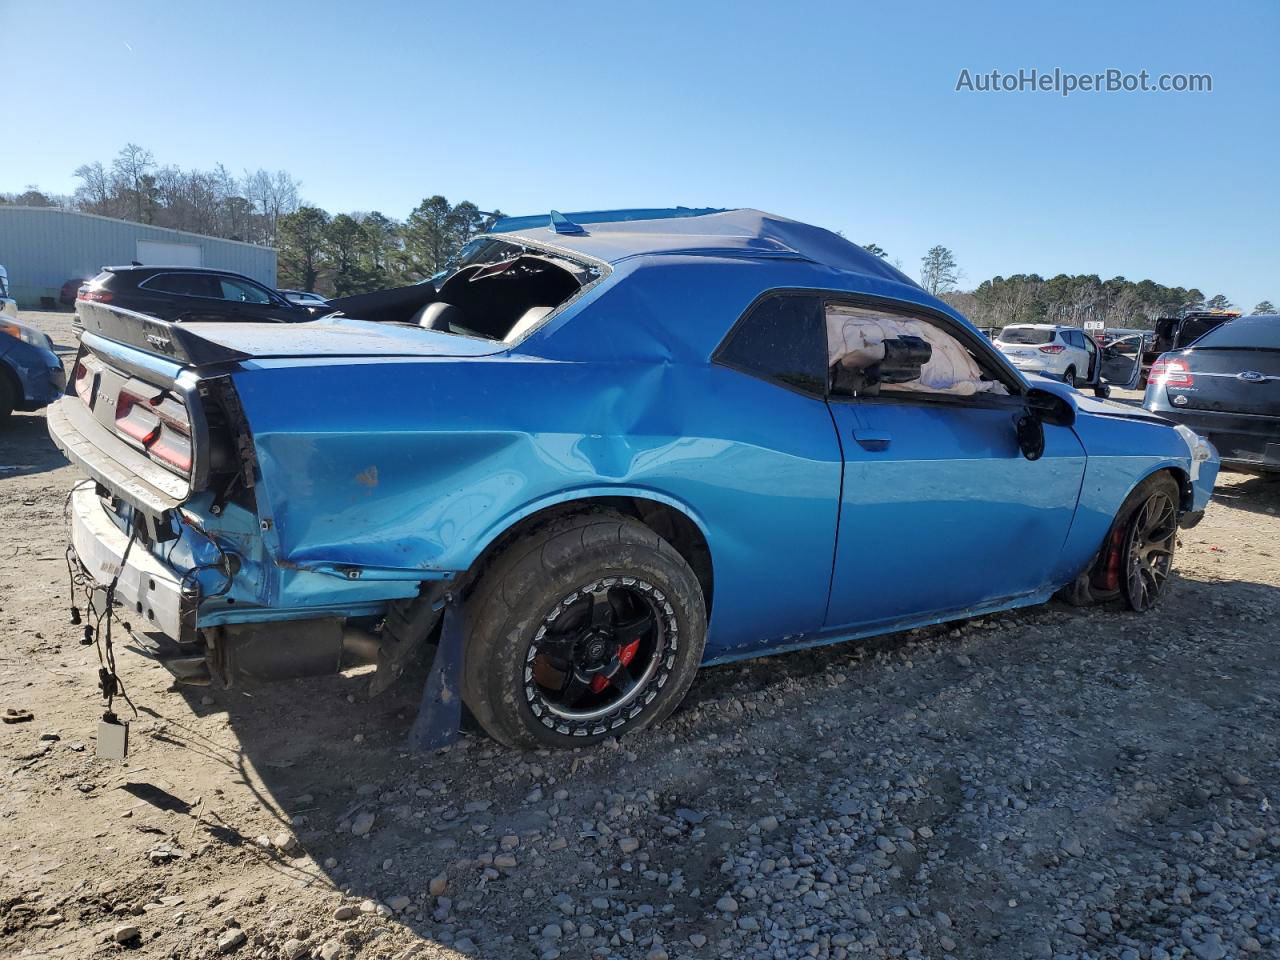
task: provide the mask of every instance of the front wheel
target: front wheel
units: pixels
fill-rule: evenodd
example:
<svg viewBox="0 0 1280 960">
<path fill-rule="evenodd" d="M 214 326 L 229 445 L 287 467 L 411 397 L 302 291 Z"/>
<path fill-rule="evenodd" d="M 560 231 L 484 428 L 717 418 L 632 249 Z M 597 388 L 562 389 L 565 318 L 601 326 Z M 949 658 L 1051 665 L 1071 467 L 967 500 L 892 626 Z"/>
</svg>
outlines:
<svg viewBox="0 0 1280 960">
<path fill-rule="evenodd" d="M 482 578 L 468 602 L 472 615 L 465 658 L 463 699 L 487 733 L 507 746 L 572 748 L 642 729 L 668 716 L 686 695 L 701 660 L 707 630 L 702 588 L 686 562 L 670 544 L 640 522 L 608 511 L 562 517 L 511 544 Z"/>
<path fill-rule="evenodd" d="M 1066 385 L 1074 388 L 1076 379 L 1075 367 L 1068 367 L 1063 376 L 1063 379 Z"/>
<path fill-rule="evenodd" d="M 1171 572 L 1177 538 L 1179 490 L 1173 480 L 1167 480 L 1143 492 L 1143 498 L 1128 525 L 1124 539 L 1122 588 L 1126 599 L 1134 611 L 1144 612 L 1152 608 L 1159 599 Z"/>
</svg>

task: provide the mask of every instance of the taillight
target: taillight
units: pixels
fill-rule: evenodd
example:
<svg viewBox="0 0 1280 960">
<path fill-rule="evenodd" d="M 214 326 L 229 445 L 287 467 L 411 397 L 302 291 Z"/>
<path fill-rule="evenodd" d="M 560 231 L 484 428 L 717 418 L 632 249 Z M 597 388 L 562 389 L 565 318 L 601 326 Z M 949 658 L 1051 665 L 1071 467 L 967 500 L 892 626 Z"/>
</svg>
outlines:
<svg viewBox="0 0 1280 960">
<path fill-rule="evenodd" d="M 147 400 L 122 390 L 117 398 L 115 414 L 115 424 L 117 431 L 133 439 L 145 447 L 156 439 L 160 429 L 159 419 L 151 409 Z"/>
<path fill-rule="evenodd" d="M 1053 344 L 1053 345 L 1040 346 L 1039 350 L 1044 353 L 1051 354 L 1057 354 L 1063 352 L 1065 348 L 1063 345 Z"/>
<path fill-rule="evenodd" d="M 78 292 L 77 296 L 77 300 L 83 301 L 102 302 L 109 302 L 113 299 L 113 295 L 110 291 L 102 290 L 86 289 Z"/>
<path fill-rule="evenodd" d="M 76 395 L 88 406 L 92 406 L 92 401 L 94 386 L 94 375 L 83 361 L 78 361 L 73 372 L 73 382 Z"/>
<path fill-rule="evenodd" d="M 1180 359 L 1163 357 L 1156 360 L 1150 369 L 1149 378 L 1156 382 L 1158 386 L 1171 387 L 1191 387 L 1194 383 L 1194 378 L 1187 363 Z"/>
<path fill-rule="evenodd" d="M 149 398 L 123 389 L 116 400 L 115 425 L 118 432 L 138 445 L 153 459 L 180 473 L 189 475 L 192 469 L 192 446 L 190 424 L 184 404 L 163 391 Z"/>
</svg>

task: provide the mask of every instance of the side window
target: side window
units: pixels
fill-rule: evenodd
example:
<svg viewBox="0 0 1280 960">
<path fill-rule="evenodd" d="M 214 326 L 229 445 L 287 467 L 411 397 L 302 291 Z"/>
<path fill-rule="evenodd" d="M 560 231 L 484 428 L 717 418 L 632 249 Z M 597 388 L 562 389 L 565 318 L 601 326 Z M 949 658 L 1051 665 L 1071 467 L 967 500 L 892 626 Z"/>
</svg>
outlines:
<svg viewBox="0 0 1280 960">
<path fill-rule="evenodd" d="M 185 296 L 212 297 L 217 295 L 211 277 L 197 274 L 169 273 L 155 276 L 145 281 L 141 286 L 149 290 Z"/>
<path fill-rule="evenodd" d="M 714 360 L 745 373 L 819 396 L 825 395 L 826 375 L 826 341 L 822 325 L 821 302 L 816 296 L 799 294 L 778 294 L 756 303 L 737 323 L 717 351 Z"/>
<path fill-rule="evenodd" d="M 220 291 L 218 295 L 223 299 L 232 301 L 259 304 L 270 304 L 272 300 L 265 290 L 254 285 L 224 277 L 219 277 L 217 281 Z"/>
<path fill-rule="evenodd" d="M 962 397 L 980 394 L 1007 395 L 1005 384 L 987 375 L 977 357 L 963 342 L 936 323 L 909 312 L 832 303 L 828 303 L 825 314 L 832 396 L 876 396 L 885 391 Z"/>
</svg>

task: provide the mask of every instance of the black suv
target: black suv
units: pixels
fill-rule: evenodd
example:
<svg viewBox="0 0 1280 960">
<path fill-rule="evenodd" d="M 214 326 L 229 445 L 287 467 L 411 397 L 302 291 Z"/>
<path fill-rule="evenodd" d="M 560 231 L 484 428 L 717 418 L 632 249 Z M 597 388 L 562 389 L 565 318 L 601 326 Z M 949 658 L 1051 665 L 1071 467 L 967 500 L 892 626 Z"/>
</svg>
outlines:
<svg viewBox="0 0 1280 960">
<path fill-rule="evenodd" d="M 77 297 L 77 317 L 73 324 L 79 333 L 83 327 L 79 310 L 92 308 L 92 303 L 106 303 L 172 322 L 215 321 L 293 322 L 309 320 L 327 311 L 293 304 L 277 292 L 247 277 L 226 271 L 188 267 L 134 266 L 106 267 L 80 290 Z"/>
</svg>

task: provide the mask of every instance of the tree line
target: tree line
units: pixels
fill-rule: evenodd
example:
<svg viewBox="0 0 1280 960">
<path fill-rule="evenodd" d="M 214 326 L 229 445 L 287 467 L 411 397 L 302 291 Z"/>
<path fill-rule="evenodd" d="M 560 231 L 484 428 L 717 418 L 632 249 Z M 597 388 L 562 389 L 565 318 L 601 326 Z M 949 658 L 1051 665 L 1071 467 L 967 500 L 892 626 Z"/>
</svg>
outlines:
<svg viewBox="0 0 1280 960">
<path fill-rule="evenodd" d="M 55 207 L 278 248 L 278 287 L 319 291 L 326 295 L 347 295 L 411 283 L 434 274 L 446 264 L 467 240 L 489 228 L 501 212 L 483 212 L 470 201 L 451 204 L 441 195 L 424 199 L 403 222 L 376 211 L 332 214 L 301 199 L 301 183 L 285 171 L 247 170 L 236 176 L 220 163 L 205 171 L 158 163 L 151 151 L 130 142 L 108 163 L 97 161 L 79 166 L 73 173 L 79 183 L 72 195 L 50 194 L 31 186 L 20 192 L 0 194 L 0 203 Z"/>
<path fill-rule="evenodd" d="M 209 170 L 184 170 L 175 165 L 158 163 L 151 151 L 129 142 L 112 161 L 83 164 L 73 172 L 79 183 L 71 196 L 47 194 L 32 186 L 19 193 L 0 194 L 0 203 L 58 207 L 278 248 L 278 286 L 342 296 L 412 283 L 438 273 L 468 240 L 490 228 L 502 212 L 485 212 L 467 200 L 452 205 L 444 196 L 428 196 L 401 221 L 377 211 L 332 214 L 301 199 L 301 183 L 285 171 L 247 170 L 237 177 L 219 163 Z M 1196 309 L 1231 307 L 1225 294 L 1207 298 L 1198 288 L 1170 287 L 1146 280 L 1062 274 L 1048 279 L 1032 273 L 993 277 L 966 291 L 958 288 L 963 274 L 951 249 L 935 244 L 921 260 L 920 285 L 950 303 L 979 327 L 999 327 L 1012 323 L 1046 322 L 1081 326 L 1086 321 L 1101 320 L 1109 327 L 1149 327 L 1156 318 Z M 1276 312 L 1270 301 L 1255 305 L 1254 314 Z M 878 257 L 888 257 L 884 249 L 871 242 L 863 247 Z"/>
<path fill-rule="evenodd" d="M 1007 277 L 999 276 L 983 281 L 968 292 L 957 288 L 962 275 L 952 250 L 937 244 L 921 258 L 920 283 L 930 293 L 940 297 L 981 328 L 996 328 L 1015 323 L 1049 323 L 1082 327 L 1086 321 L 1101 321 L 1109 328 L 1149 328 L 1160 316 L 1176 316 L 1189 311 L 1209 309 L 1227 310 L 1235 308 L 1227 296 L 1219 293 L 1208 299 L 1198 288 L 1170 287 L 1150 280 L 1132 281 L 1118 276 L 1104 281 L 1097 275 L 1058 275 L 1047 279 L 1036 274 L 1018 274 Z M 1253 307 L 1253 315 L 1276 313 L 1276 307 L 1267 299 Z M 871 242 L 863 248 L 880 257 L 887 256 L 883 249 Z"/>
</svg>

